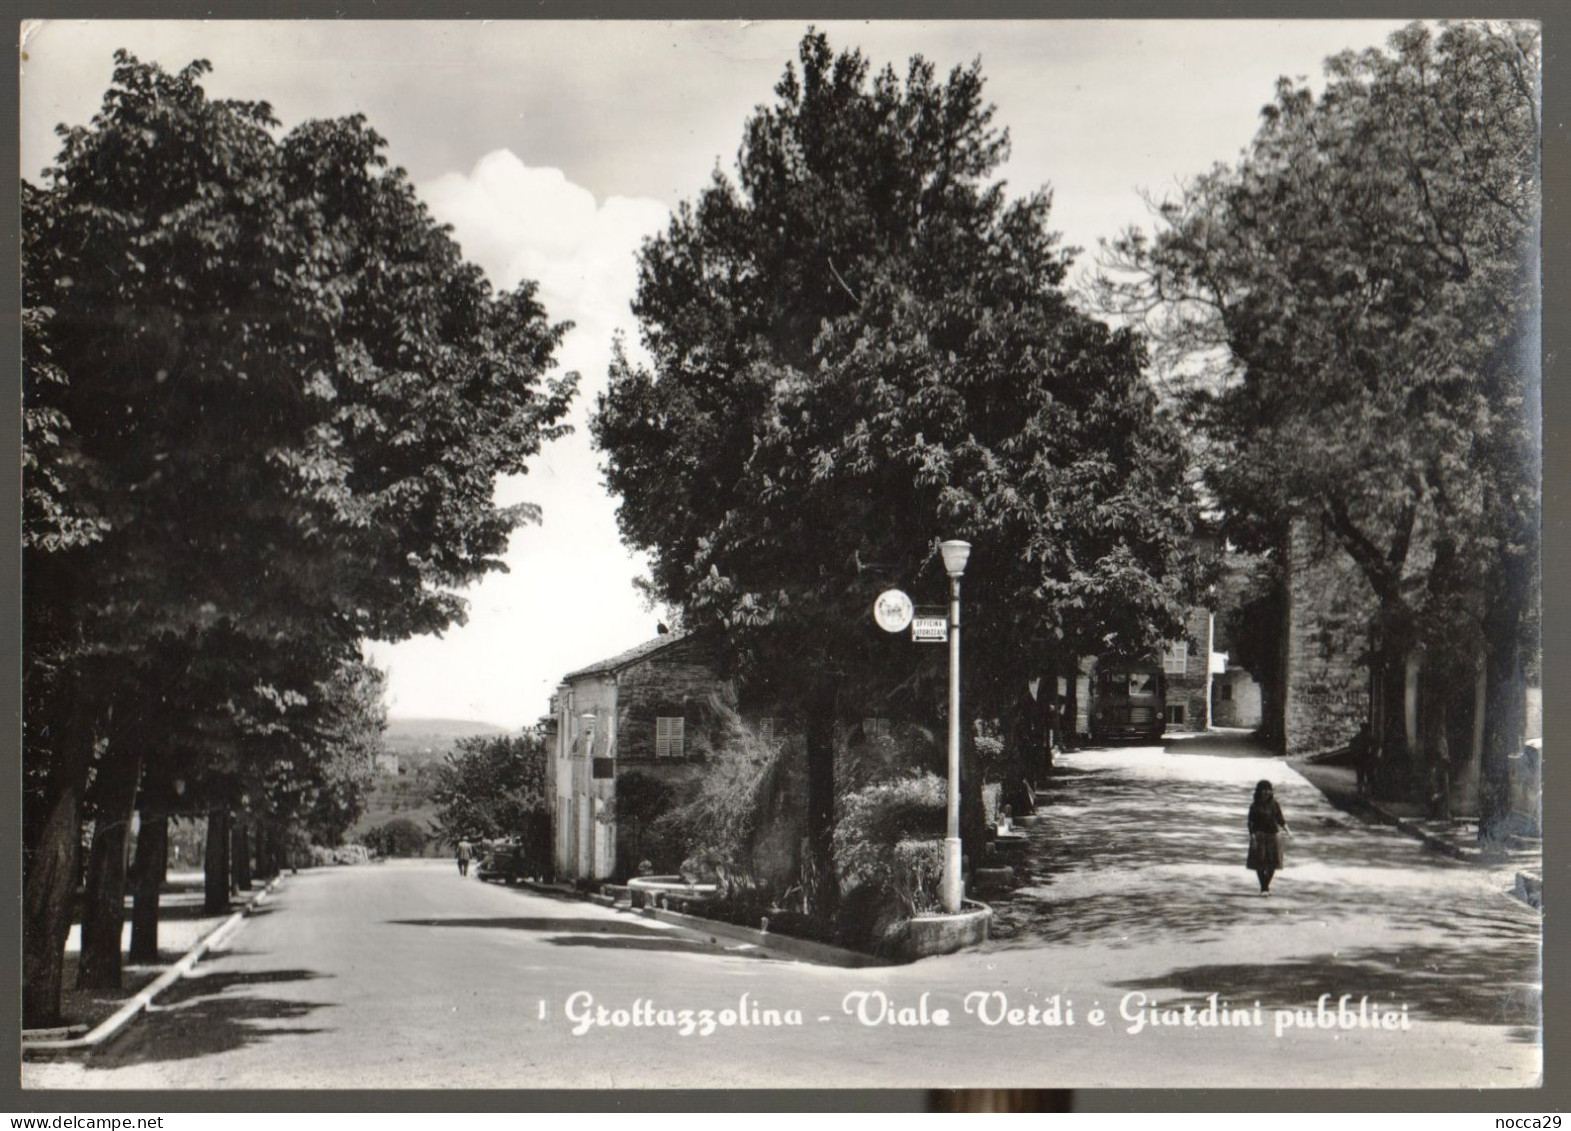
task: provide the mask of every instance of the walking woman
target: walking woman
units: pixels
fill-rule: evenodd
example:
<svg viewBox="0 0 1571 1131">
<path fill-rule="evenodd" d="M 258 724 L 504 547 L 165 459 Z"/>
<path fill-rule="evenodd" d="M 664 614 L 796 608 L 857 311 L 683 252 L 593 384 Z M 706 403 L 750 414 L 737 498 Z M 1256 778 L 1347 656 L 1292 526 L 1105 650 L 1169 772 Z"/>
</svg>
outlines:
<svg viewBox="0 0 1571 1131">
<path fill-rule="evenodd" d="M 1273 788 L 1269 781 L 1262 780 L 1257 785 L 1253 801 L 1248 814 L 1249 848 L 1246 866 L 1255 871 L 1259 880 L 1261 895 L 1268 895 L 1273 874 L 1283 867 L 1282 837 L 1289 832 L 1281 807 L 1274 797 Z"/>
</svg>

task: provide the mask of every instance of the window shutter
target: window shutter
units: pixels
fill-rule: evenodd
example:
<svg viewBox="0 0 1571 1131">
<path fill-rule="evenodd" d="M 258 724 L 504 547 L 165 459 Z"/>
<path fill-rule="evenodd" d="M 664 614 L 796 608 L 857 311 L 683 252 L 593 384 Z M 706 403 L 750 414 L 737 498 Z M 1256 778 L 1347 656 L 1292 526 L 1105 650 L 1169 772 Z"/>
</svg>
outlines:
<svg viewBox="0 0 1571 1131">
<path fill-rule="evenodd" d="M 680 717 L 656 717 L 656 737 L 655 754 L 656 758 L 681 757 L 683 753 L 684 727 L 685 720 Z"/>
</svg>

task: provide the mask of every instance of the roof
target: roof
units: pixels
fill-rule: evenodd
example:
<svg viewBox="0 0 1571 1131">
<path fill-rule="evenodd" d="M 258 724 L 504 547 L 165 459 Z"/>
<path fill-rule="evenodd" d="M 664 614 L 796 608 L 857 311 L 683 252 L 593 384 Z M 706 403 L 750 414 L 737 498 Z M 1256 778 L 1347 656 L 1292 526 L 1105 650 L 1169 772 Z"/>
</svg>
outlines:
<svg viewBox="0 0 1571 1131">
<path fill-rule="evenodd" d="M 660 635 L 620 654 L 573 671 L 563 677 L 563 683 L 585 677 L 600 674 L 612 674 L 648 657 L 673 644 L 688 639 L 687 633 L 673 632 Z"/>
</svg>

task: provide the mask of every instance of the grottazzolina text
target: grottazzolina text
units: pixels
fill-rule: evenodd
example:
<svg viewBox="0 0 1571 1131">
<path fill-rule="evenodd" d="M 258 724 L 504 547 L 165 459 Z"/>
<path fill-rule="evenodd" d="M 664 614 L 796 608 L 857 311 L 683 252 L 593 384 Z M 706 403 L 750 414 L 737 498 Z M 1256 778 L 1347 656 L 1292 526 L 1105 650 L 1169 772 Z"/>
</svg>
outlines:
<svg viewBox="0 0 1571 1131">
<path fill-rule="evenodd" d="M 976 990 L 944 1003 L 928 991 L 902 999 L 883 990 L 855 990 L 845 994 L 836 1009 L 825 1014 L 769 1002 L 743 991 L 736 1000 L 710 1007 L 680 1005 L 644 997 L 618 1002 L 598 1001 L 590 991 L 573 992 L 564 1001 L 564 1012 L 573 1036 L 585 1036 L 597 1030 L 665 1028 L 680 1036 L 707 1037 L 726 1030 L 801 1027 L 811 1023 L 850 1023 L 869 1028 L 945 1028 L 969 1026 L 1019 1028 L 1115 1027 L 1131 1035 L 1186 1029 L 1256 1028 L 1280 1038 L 1294 1031 L 1407 1031 L 1412 1028 L 1407 1004 L 1373 1002 L 1368 995 L 1322 993 L 1312 1006 L 1286 1007 L 1231 1002 L 1214 993 L 1202 998 L 1169 1003 L 1137 990 L 1108 1004 L 1095 999 L 1079 1005 L 1066 994 L 1017 998 L 1001 990 Z M 541 1002 L 541 1018 L 546 1017 L 546 1004 Z"/>
</svg>

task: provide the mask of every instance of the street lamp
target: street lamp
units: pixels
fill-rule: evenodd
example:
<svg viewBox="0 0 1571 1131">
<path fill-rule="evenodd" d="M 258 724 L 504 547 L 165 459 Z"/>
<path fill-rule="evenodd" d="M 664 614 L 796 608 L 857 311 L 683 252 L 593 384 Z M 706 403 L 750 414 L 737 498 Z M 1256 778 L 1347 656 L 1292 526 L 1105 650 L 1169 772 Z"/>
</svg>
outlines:
<svg viewBox="0 0 1571 1131">
<path fill-rule="evenodd" d="M 950 579 L 949 642 L 950 648 L 947 818 L 942 889 L 942 905 L 945 913 L 959 913 L 963 899 L 962 854 L 960 829 L 960 586 L 971 548 L 969 541 L 951 540 L 940 543 L 940 551 L 945 569 Z"/>
</svg>

